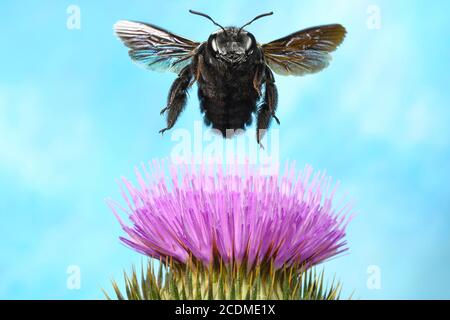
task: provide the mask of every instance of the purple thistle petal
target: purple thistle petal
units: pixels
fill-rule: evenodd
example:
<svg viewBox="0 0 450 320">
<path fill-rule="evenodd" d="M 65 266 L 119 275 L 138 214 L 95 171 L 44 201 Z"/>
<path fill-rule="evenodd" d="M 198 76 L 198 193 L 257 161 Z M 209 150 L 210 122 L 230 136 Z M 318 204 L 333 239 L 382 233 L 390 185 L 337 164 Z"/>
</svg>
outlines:
<svg viewBox="0 0 450 320">
<path fill-rule="evenodd" d="M 170 257 L 184 264 L 191 256 L 207 265 L 220 259 L 225 263 L 245 263 L 249 266 L 266 263 L 273 259 L 275 269 L 296 264 L 310 267 L 346 251 L 345 232 L 350 206 L 344 203 L 339 210 L 333 207 L 333 199 L 337 186 L 332 187 L 330 178 L 319 172 L 313 175 L 313 169 L 308 166 L 296 176 L 295 163 L 286 163 L 284 174 L 267 176 L 258 174 L 258 168 L 250 165 L 229 165 L 224 168 L 220 165 L 203 165 L 198 168 L 194 165 L 169 166 L 169 177 L 166 176 L 165 162 L 153 161 L 149 169 L 142 165 L 142 173 L 136 169 L 137 187 L 124 178 L 121 189 L 128 208 L 123 207 L 113 201 L 108 202 L 128 237 L 120 240 L 138 252 L 157 259 Z M 127 212 L 132 226 L 127 226 L 119 217 L 117 210 Z"/>
</svg>

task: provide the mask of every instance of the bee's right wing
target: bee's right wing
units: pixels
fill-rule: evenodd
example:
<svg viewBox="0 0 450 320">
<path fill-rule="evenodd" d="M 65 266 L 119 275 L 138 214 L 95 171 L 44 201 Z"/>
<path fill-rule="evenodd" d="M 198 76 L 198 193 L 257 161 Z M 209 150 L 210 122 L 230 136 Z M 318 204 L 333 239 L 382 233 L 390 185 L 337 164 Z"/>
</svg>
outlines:
<svg viewBox="0 0 450 320">
<path fill-rule="evenodd" d="M 331 59 L 330 53 L 334 51 L 344 40 L 346 33 L 345 29 L 342 25 L 336 24 L 315 27 L 299 31 L 283 38 L 271 42 L 262 46 L 263 51 L 267 63 L 272 70 L 278 74 L 299 76 L 319 72 L 328 66 Z"/>
<path fill-rule="evenodd" d="M 200 43 L 194 42 L 185 38 L 175 35 L 168 31 L 147 23 L 122 20 L 114 24 L 114 30 L 117 35 L 129 49 L 129 54 L 132 60 L 142 66 L 150 70 L 162 72 L 169 71 L 178 73 L 186 66 L 190 63 Z"/>
</svg>

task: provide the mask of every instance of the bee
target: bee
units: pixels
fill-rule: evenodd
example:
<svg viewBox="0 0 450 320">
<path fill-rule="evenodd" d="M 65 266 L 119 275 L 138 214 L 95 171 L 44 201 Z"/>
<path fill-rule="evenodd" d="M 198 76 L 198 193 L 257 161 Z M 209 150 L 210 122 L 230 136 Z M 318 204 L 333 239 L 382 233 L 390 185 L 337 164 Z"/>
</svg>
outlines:
<svg viewBox="0 0 450 320">
<path fill-rule="evenodd" d="M 198 97 L 205 124 L 220 132 L 223 137 L 230 138 L 240 129 L 244 130 L 251 125 L 255 116 L 257 129 L 256 140 L 261 146 L 261 140 L 268 129 L 273 119 L 280 124 L 276 114 L 278 97 L 274 73 L 285 76 L 301 76 L 321 71 L 329 65 L 332 53 L 343 42 L 347 30 L 340 24 L 323 25 L 302 30 L 266 44 L 259 44 L 254 35 L 244 29 L 256 20 L 274 14 L 272 12 L 259 15 L 241 27 L 223 27 L 206 14 L 191 10 L 190 13 L 207 18 L 220 29 L 210 35 L 206 42 L 194 42 L 151 24 L 124 20 L 118 21 L 114 26 L 115 33 L 129 49 L 129 55 L 133 61 L 152 71 L 175 72 L 178 76 L 170 88 L 166 107 L 161 111 L 161 115 L 166 114 L 167 127 L 161 130 L 162 134 L 173 127 L 186 105 L 188 91 L 195 82 L 198 86 Z"/>
</svg>

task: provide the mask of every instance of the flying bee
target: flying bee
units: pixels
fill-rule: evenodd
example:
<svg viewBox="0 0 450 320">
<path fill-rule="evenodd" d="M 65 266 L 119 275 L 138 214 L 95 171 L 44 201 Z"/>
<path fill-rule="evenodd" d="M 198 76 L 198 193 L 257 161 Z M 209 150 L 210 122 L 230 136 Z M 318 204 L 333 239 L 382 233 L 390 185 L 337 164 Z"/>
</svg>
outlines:
<svg viewBox="0 0 450 320">
<path fill-rule="evenodd" d="M 159 132 L 163 133 L 173 127 L 186 105 L 188 91 L 196 81 L 198 85 L 198 95 L 205 124 L 217 130 L 225 137 L 230 138 L 237 129 L 245 130 L 252 122 L 255 114 L 257 126 L 256 138 L 259 145 L 273 118 L 279 125 L 280 122 L 276 115 L 278 96 L 273 72 L 282 75 L 301 76 L 318 72 L 327 67 L 331 59 L 331 54 L 343 41 L 347 32 L 342 25 L 336 24 L 313 27 L 299 31 L 269 43 L 261 45 L 256 40 L 254 35 L 244 29 L 256 20 L 273 14 L 272 12 L 259 15 L 241 27 L 223 27 L 206 14 L 190 10 L 192 14 L 200 15 L 212 21 L 220 29 L 210 35 L 206 42 L 194 42 L 151 24 L 123 20 L 116 23 L 114 28 L 117 35 L 129 49 L 129 54 L 132 60 L 150 70 L 157 71 L 168 71 L 177 73 L 178 77 L 171 86 L 166 107 L 160 112 L 167 115 L 167 127 Z"/>
</svg>

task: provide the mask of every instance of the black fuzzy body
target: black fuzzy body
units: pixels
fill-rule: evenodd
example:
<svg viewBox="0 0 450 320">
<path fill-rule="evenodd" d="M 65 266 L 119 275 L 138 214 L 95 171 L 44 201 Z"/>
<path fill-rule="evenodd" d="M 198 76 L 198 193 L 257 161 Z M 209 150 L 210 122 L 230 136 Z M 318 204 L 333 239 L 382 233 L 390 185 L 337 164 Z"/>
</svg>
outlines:
<svg viewBox="0 0 450 320">
<path fill-rule="evenodd" d="M 269 128 L 272 117 L 278 121 L 275 115 L 277 104 L 277 92 L 273 74 L 265 62 L 263 51 L 251 34 L 236 28 L 230 27 L 225 30 L 212 34 L 207 42 L 203 43 L 196 51 L 191 63 L 182 69 L 178 77 L 173 83 L 169 93 L 167 105 L 161 112 L 163 114 L 167 113 L 167 128 L 160 130 L 161 134 L 172 128 L 185 107 L 187 100 L 187 92 L 194 82 L 197 82 L 200 107 L 206 125 L 211 127 L 225 138 L 230 138 L 240 131 L 245 130 L 252 122 L 254 113 L 257 124 L 257 142 L 259 143 L 265 132 Z"/>
<path fill-rule="evenodd" d="M 229 138 L 233 136 L 236 130 L 244 130 L 253 122 L 253 115 L 256 111 L 258 102 L 260 98 L 261 82 L 257 83 L 258 88 L 255 88 L 254 79 L 258 69 L 259 64 L 257 56 L 242 64 L 234 65 L 218 60 L 211 56 L 206 52 L 203 59 L 202 72 L 197 80 L 198 88 L 198 94 L 201 112 L 204 114 L 204 121 L 207 126 L 212 126 L 213 129 L 220 131 L 223 136 Z"/>
</svg>

